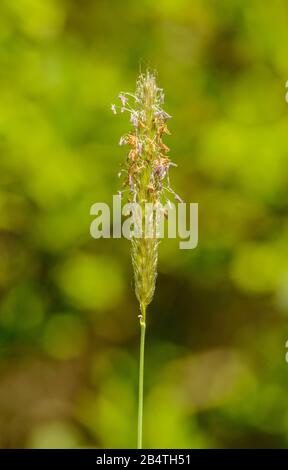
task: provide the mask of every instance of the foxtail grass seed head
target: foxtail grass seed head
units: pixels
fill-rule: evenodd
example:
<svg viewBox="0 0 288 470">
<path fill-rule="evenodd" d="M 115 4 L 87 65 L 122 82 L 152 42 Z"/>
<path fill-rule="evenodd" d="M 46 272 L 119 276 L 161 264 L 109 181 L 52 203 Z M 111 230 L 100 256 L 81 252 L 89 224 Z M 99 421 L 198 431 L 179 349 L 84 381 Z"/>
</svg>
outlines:
<svg viewBox="0 0 288 470">
<path fill-rule="evenodd" d="M 133 222 L 143 230 L 145 223 L 145 204 L 150 203 L 157 206 L 157 203 L 169 205 L 171 195 L 176 201 L 181 202 L 179 197 L 170 186 L 169 171 L 171 166 L 176 166 L 168 156 L 169 149 L 163 141 L 163 137 L 170 134 L 166 122 L 172 117 L 163 109 L 164 99 L 164 91 L 157 86 L 155 74 L 148 71 L 139 75 L 136 85 L 135 93 L 120 92 L 119 97 L 120 105 L 111 104 L 111 109 L 114 114 L 128 112 L 130 116 L 131 130 L 120 138 L 119 146 L 127 145 L 129 149 L 125 163 L 121 169 L 120 176 L 124 175 L 123 184 L 123 193 L 127 194 L 127 202 L 139 204 L 142 209 L 141 219 Z M 132 237 L 131 241 L 132 261 L 134 272 L 135 292 L 141 308 L 140 323 L 146 320 L 142 316 L 153 297 L 157 274 L 158 247 L 157 230 L 157 220 L 152 213 L 152 236 Z"/>
</svg>

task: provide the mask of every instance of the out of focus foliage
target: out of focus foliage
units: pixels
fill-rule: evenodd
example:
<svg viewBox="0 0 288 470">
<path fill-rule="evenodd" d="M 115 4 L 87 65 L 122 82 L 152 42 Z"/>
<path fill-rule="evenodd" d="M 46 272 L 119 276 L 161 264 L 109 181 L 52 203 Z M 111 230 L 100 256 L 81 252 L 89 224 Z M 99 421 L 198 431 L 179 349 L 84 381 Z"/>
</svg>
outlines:
<svg viewBox="0 0 288 470">
<path fill-rule="evenodd" d="M 90 208 L 95 201 L 111 202 L 118 188 L 117 173 L 125 152 L 116 145 L 121 134 L 129 128 L 125 118 L 114 119 L 108 108 L 121 90 L 133 90 L 139 67 L 158 68 L 159 81 L 166 91 L 166 109 L 171 115 L 171 158 L 179 164 L 172 174 L 174 188 L 187 201 L 199 202 L 199 246 L 194 251 L 180 251 L 175 240 L 161 243 L 157 291 L 149 312 L 146 370 L 145 447 L 288 447 L 288 409 L 287 402 L 288 366 L 285 362 L 285 342 L 288 337 L 288 138 L 288 114 L 284 86 L 288 76 L 288 6 L 286 0 L 244 2 L 239 0 L 127 0 L 2 0 L 0 6 L 0 388 L 0 447 L 133 447 L 136 440 L 136 399 L 139 332 L 136 303 L 131 283 L 129 244 L 126 240 L 94 240 L 89 236 Z"/>
</svg>

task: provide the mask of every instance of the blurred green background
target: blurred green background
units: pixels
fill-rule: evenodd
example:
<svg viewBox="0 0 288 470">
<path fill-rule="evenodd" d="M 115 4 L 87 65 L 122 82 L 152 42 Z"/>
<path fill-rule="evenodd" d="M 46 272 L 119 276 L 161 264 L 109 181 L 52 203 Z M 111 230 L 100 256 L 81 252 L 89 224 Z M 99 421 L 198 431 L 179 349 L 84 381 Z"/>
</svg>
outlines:
<svg viewBox="0 0 288 470">
<path fill-rule="evenodd" d="M 195 251 L 179 250 L 177 240 L 161 242 L 157 290 L 149 312 L 146 353 L 144 447 L 225 447 L 288 447 L 288 365 L 285 361 L 285 343 L 288 338 L 288 138 L 288 109 L 285 100 L 285 83 L 288 78 L 288 6 L 286 1 L 240 0 L 117 0 L 0 0 L 0 447 L 59 447 L 134 447 L 136 443 L 136 422 L 139 332 L 137 304 L 133 290 L 128 240 L 93 240 L 89 235 L 91 205 L 99 200 L 110 204 L 119 187 L 117 175 L 126 150 L 118 147 L 119 137 L 130 128 L 126 114 L 114 117 L 109 108 L 121 90 L 133 91 L 140 65 L 158 69 L 159 84 L 166 90 L 166 110 L 174 116 L 168 124 L 173 135 L 165 140 L 178 167 L 171 172 L 172 185 L 186 202 L 199 202 L 199 245 Z"/>
</svg>

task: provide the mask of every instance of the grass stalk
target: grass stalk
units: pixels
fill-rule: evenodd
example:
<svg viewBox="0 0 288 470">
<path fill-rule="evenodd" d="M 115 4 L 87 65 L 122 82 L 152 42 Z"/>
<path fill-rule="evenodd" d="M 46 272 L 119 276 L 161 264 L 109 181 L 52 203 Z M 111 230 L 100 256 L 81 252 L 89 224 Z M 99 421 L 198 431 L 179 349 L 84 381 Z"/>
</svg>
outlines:
<svg viewBox="0 0 288 470">
<path fill-rule="evenodd" d="M 145 346 L 146 320 L 146 309 L 143 305 L 141 309 L 140 328 L 140 347 L 139 370 L 139 382 L 138 405 L 138 423 L 137 444 L 137 448 L 142 450 L 143 440 L 142 438 L 143 434 L 143 400 L 144 378 L 144 368 Z"/>
<path fill-rule="evenodd" d="M 114 114 L 125 112 L 129 112 L 132 129 L 120 138 L 119 145 L 127 145 L 129 149 L 125 163 L 122 167 L 119 176 L 124 175 L 123 186 L 123 192 L 126 196 L 129 203 L 137 203 L 141 210 L 140 218 L 134 215 L 134 225 L 142 229 L 140 238 L 134 234 L 131 237 L 131 255 L 134 274 L 135 293 L 138 300 L 141 312 L 139 316 L 140 322 L 140 351 L 139 374 L 138 419 L 137 448 L 142 449 L 143 411 L 144 364 L 145 333 L 146 329 L 146 309 L 153 299 L 157 275 L 158 250 L 157 225 L 156 217 L 153 216 L 153 225 L 152 236 L 145 233 L 145 207 L 147 203 L 155 206 L 162 205 L 163 214 L 167 216 L 167 207 L 171 206 L 170 197 L 172 193 L 177 201 L 181 200 L 170 186 L 169 171 L 171 166 L 175 165 L 168 156 L 169 149 L 162 140 L 164 136 L 170 134 L 166 122 L 172 117 L 163 110 L 164 96 L 163 90 L 157 86 L 155 74 L 148 71 L 139 75 L 136 85 L 136 93 L 127 93 L 123 92 L 119 93 L 120 107 L 112 103 L 111 108 Z"/>
</svg>

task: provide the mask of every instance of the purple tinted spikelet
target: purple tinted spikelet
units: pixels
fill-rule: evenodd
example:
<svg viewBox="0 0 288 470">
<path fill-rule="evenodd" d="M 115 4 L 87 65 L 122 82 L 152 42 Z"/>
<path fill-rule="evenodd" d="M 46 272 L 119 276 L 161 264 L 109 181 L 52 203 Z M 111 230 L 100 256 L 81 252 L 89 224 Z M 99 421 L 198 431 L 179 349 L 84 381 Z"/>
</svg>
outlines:
<svg viewBox="0 0 288 470">
<path fill-rule="evenodd" d="M 163 143 L 162 136 L 170 134 L 166 122 L 172 117 L 162 109 L 164 98 L 163 90 L 157 86 L 155 74 L 148 71 L 144 74 L 140 74 L 137 81 L 135 94 L 122 92 L 119 94 L 120 104 L 119 109 L 129 112 L 132 129 L 120 139 L 120 145 L 129 145 L 129 150 L 125 164 L 121 170 L 125 177 L 123 185 L 128 194 L 128 202 L 136 202 L 141 206 L 143 215 L 145 203 L 160 204 L 165 204 L 170 202 L 168 197 L 172 194 L 175 198 L 179 198 L 170 187 L 169 178 L 169 170 L 171 166 L 175 166 L 167 155 L 169 148 Z M 134 272 L 135 290 L 142 312 L 146 312 L 146 308 L 153 298 L 157 274 L 158 246 L 158 240 L 156 236 L 156 222 L 153 217 L 153 236 L 149 237 L 132 238 L 132 261 Z M 144 223 L 143 219 L 138 222 L 143 229 Z M 112 107 L 114 113 L 117 107 Z M 145 322 L 145 317 L 139 319 Z"/>
</svg>

